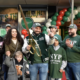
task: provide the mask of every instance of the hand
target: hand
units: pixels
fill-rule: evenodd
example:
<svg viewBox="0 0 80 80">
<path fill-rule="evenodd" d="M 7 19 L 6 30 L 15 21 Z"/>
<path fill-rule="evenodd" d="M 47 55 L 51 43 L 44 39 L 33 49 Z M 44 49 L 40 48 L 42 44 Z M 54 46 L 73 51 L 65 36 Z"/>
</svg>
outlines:
<svg viewBox="0 0 80 80">
<path fill-rule="evenodd" d="M 60 70 L 61 74 L 63 71 L 61 68 Z"/>
<path fill-rule="evenodd" d="M 10 51 L 6 51 L 6 54 L 9 58 L 10 54 Z"/>
<path fill-rule="evenodd" d="M 31 49 L 31 45 L 28 45 L 27 48 L 27 50 L 30 50 Z"/>
<path fill-rule="evenodd" d="M 66 39 L 66 43 L 67 47 L 73 48 L 71 47 L 73 47 L 73 42 L 71 45 L 71 40 L 70 39 Z"/>
<path fill-rule="evenodd" d="M 27 74 L 30 74 L 29 71 L 26 71 Z"/>
<path fill-rule="evenodd" d="M 54 33 L 50 32 L 49 33 L 48 35 L 52 38 L 54 37 Z"/>
</svg>

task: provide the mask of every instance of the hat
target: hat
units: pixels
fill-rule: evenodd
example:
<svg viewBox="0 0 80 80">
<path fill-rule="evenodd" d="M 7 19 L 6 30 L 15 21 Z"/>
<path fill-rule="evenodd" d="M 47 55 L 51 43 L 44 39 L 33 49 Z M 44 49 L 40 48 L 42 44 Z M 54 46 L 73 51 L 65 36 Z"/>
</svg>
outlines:
<svg viewBox="0 0 80 80">
<path fill-rule="evenodd" d="M 49 26 L 49 28 L 53 28 L 57 29 L 56 25 L 53 25 Z"/>
<path fill-rule="evenodd" d="M 37 26 L 42 27 L 40 23 L 34 23 L 32 27 L 39 27 Z"/>
<path fill-rule="evenodd" d="M 77 25 L 75 24 L 71 24 L 70 23 L 69 28 L 72 28 L 77 29 Z"/>
<path fill-rule="evenodd" d="M 60 44 L 61 40 L 61 36 L 57 34 L 53 36 L 55 37 L 54 38 L 58 40 Z"/>
<path fill-rule="evenodd" d="M 6 24 L 6 27 L 11 27 L 11 25 L 10 24 Z"/>
</svg>

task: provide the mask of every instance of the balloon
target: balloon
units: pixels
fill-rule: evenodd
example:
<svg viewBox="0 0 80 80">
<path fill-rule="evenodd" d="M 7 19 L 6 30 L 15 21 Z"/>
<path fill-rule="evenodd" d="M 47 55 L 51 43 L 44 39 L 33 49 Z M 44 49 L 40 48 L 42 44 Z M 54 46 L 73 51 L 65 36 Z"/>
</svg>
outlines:
<svg viewBox="0 0 80 80">
<path fill-rule="evenodd" d="M 20 32 L 24 35 L 26 35 L 27 34 L 27 30 L 24 29 Z"/>
<path fill-rule="evenodd" d="M 52 21 L 51 24 L 52 25 L 56 25 L 56 21 Z"/>
<path fill-rule="evenodd" d="M 77 20 L 77 16 L 76 14 L 74 20 Z"/>
<path fill-rule="evenodd" d="M 25 37 L 23 38 L 25 38 L 30 35 L 27 34 L 23 36 Z"/>
<path fill-rule="evenodd" d="M 52 20 L 53 19 L 48 19 L 47 22 L 51 22 Z"/>
<path fill-rule="evenodd" d="M 68 10 L 66 13 L 65 11 L 65 16 L 69 17 L 70 16 L 70 12 Z"/>
<path fill-rule="evenodd" d="M 57 11 L 54 15 L 54 16 L 58 16 L 59 15 Z"/>
<path fill-rule="evenodd" d="M 69 18 L 71 19 L 72 15 L 70 14 Z M 75 16 L 73 13 L 73 18 L 74 20 Z"/>
<path fill-rule="evenodd" d="M 50 24 L 52 23 L 48 22 L 46 23 L 46 27 L 48 27 L 52 25 Z"/>
<path fill-rule="evenodd" d="M 63 18 L 60 14 L 57 18 L 57 20 L 60 20 L 60 22 Z"/>
<path fill-rule="evenodd" d="M 61 25 L 64 25 L 65 22 L 63 21 L 61 21 Z"/>
<path fill-rule="evenodd" d="M 46 28 L 45 26 L 41 28 L 43 29 L 41 30 L 46 31 L 47 27 Z"/>
<path fill-rule="evenodd" d="M 57 27 L 58 30 L 59 28 L 59 26 L 55 26 Z"/>
<path fill-rule="evenodd" d="M 70 22 L 71 20 L 69 17 L 68 18 L 67 22 Z"/>
<path fill-rule="evenodd" d="M 44 34 L 48 34 L 48 32 L 46 31 L 41 32 Z"/>
<path fill-rule="evenodd" d="M 80 18 L 80 11 L 77 15 L 77 18 Z"/>
<path fill-rule="evenodd" d="M 78 7 L 77 8 L 78 12 L 80 12 L 80 6 Z"/>
<path fill-rule="evenodd" d="M 52 20 L 55 21 L 57 20 L 57 17 L 56 16 L 52 16 Z"/>
<path fill-rule="evenodd" d="M 77 15 L 78 14 L 78 10 L 76 8 L 74 11 L 74 15 Z"/>
<path fill-rule="evenodd" d="M 61 25 L 61 21 L 57 20 L 59 21 L 56 21 L 56 25 L 59 26 Z"/>
<path fill-rule="evenodd" d="M 67 8 L 64 8 L 63 11 L 66 12 L 67 10 Z"/>
<path fill-rule="evenodd" d="M 65 16 L 63 18 L 64 23 L 65 22 L 69 19 Z"/>
<path fill-rule="evenodd" d="M 64 11 L 62 10 L 58 13 L 63 16 L 64 16 Z"/>
<path fill-rule="evenodd" d="M 67 9 L 69 10 L 68 11 L 71 13 L 72 11 L 71 7 Z M 74 10 L 78 8 L 74 7 Z"/>
</svg>

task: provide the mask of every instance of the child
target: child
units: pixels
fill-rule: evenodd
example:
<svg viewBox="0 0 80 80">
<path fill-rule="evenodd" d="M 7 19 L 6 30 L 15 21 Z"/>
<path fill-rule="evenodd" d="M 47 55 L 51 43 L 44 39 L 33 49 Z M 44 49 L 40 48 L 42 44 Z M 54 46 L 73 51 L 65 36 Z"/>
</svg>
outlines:
<svg viewBox="0 0 80 80">
<path fill-rule="evenodd" d="M 49 56 L 49 69 L 51 80 L 61 80 L 62 76 L 63 69 L 66 67 L 67 63 L 66 53 L 64 49 L 59 45 L 59 43 L 61 40 L 60 36 L 56 35 L 55 34 L 55 39 L 54 44 L 50 46 L 48 50 Z"/>
<path fill-rule="evenodd" d="M 15 58 L 14 59 L 12 58 L 11 60 L 10 55 L 10 54 L 7 55 L 5 60 L 5 64 L 9 67 L 7 80 L 25 80 L 25 74 L 29 74 L 28 68 L 26 68 L 27 64 L 27 62 L 23 59 L 23 55 L 21 51 L 17 51 L 15 54 Z"/>
</svg>

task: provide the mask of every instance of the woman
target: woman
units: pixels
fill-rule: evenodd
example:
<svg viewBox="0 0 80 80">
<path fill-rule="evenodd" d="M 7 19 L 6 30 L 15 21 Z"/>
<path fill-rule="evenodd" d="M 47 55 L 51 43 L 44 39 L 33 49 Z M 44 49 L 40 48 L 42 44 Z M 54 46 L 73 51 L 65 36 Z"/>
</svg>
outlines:
<svg viewBox="0 0 80 80">
<path fill-rule="evenodd" d="M 5 47 L 6 55 L 10 54 L 10 57 L 13 57 L 15 52 L 22 49 L 23 43 L 23 39 L 22 39 L 20 34 L 16 28 L 11 28 L 8 32 L 6 36 L 5 45 Z"/>
</svg>

